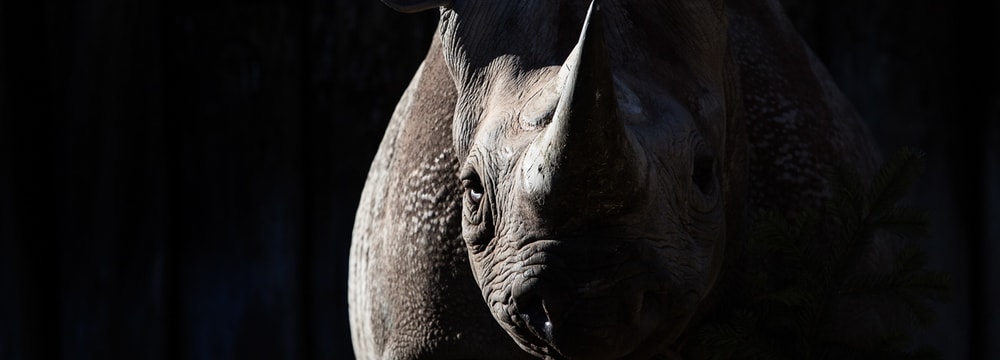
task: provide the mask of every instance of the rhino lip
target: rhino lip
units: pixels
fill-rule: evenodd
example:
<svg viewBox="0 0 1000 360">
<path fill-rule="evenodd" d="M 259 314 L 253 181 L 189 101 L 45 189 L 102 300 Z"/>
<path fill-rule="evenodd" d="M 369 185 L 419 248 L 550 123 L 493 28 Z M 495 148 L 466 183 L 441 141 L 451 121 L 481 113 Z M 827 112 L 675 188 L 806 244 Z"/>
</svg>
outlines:
<svg viewBox="0 0 1000 360">
<path fill-rule="evenodd" d="M 549 343 L 553 342 L 553 320 L 545 305 L 545 300 L 539 298 L 526 301 L 523 300 L 515 304 L 516 310 L 529 332 L 539 339 Z"/>
<path fill-rule="evenodd" d="M 634 272 L 629 263 L 616 261 L 597 263 L 588 263 L 582 278 L 578 276 L 581 269 L 565 266 L 566 254 L 559 241 L 545 240 L 536 245 L 530 255 L 524 257 L 518 270 L 523 280 L 512 285 L 508 311 L 512 332 L 525 349 L 538 355 L 559 358 L 586 358 L 592 356 L 625 356 L 641 339 L 628 338 L 633 335 L 640 338 L 647 336 L 650 321 L 661 309 L 647 301 L 651 298 L 664 299 L 664 289 L 651 285 L 646 273 L 628 275 L 622 272 Z M 590 349 L 601 348 L 600 355 Z M 578 253 L 578 248 L 568 254 Z M 557 250 L 561 254 L 552 257 Z"/>
<path fill-rule="evenodd" d="M 537 277 L 529 277 L 524 281 L 515 285 L 512 291 L 512 299 L 513 311 L 522 326 L 537 338 L 549 342 L 552 338 L 553 323 L 561 323 L 559 314 L 552 305 L 554 300 L 552 292 L 557 290 Z"/>
<path fill-rule="evenodd" d="M 547 356 L 559 358 L 587 358 L 591 356 L 598 358 L 626 356 L 644 338 L 648 335 L 645 328 L 649 327 L 650 323 L 643 323 L 643 317 L 658 311 L 646 307 L 646 298 L 651 295 L 645 293 L 626 297 L 621 305 L 609 310 L 607 315 L 625 318 L 620 323 L 608 323 L 601 321 L 597 324 L 588 324 L 587 314 L 578 313 L 580 303 L 586 303 L 591 299 L 583 299 L 579 302 L 572 302 L 558 306 L 551 306 L 552 301 L 539 297 L 525 297 L 516 302 L 516 309 L 521 325 L 518 330 L 522 340 L 531 344 Z M 568 308 L 561 309 L 562 305 Z M 603 302 L 598 306 L 604 306 Z"/>
</svg>

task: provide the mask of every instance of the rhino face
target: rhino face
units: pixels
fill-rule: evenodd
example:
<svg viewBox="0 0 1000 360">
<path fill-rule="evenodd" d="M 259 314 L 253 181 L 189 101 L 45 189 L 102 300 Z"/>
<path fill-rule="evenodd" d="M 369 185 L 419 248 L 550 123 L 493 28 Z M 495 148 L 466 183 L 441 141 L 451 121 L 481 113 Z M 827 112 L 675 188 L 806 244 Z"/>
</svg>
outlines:
<svg viewBox="0 0 1000 360">
<path fill-rule="evenodd" d="M 575 1 L 523 1 L 455 0 L 442 11 L 440 27 L 443 51 L 459 94 L 453 131 L 456 151 L 463 165 L 459 177 L 464 187 L 463 233 L 475 277 L 494 317 L 522 348 L 540 357 L 593 359 L 648 355 L 669 345 L 681 332 L 716 279 L 725 238 L 723 152 L 727 112 L 724 84 L 728 81 L 724 16 L 719 2 L 679 0 L 654 2 L 604 2 L 598 5 Z"/>
</svg>

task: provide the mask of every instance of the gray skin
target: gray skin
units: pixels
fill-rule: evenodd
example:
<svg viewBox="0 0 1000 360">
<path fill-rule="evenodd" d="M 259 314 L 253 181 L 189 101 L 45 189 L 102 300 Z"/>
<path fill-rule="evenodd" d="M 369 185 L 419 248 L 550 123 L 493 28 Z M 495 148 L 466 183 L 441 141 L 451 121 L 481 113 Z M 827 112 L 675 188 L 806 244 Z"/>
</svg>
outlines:
<svg viewBox="0 0 1000 360">
<path fill-rule="evenodd" d="M 669 357 L 690 326 L 714 308 L 722 291 L 741 269 L 747 214 L 768 209 L 789 213 L 818 204 L 829 194 L 823 174 L 839 161 L 858 165 L 861 174 L 869 172 L 878 156 L 866 129 L 822 66 L 797 35 L 775 1 L 603 1 L 595 5 L 576 0 L 540 1 L 456 0 L 452 2 L 387 2 L 398 10 L 415 11 L 441 7 L 441 20 L 429 53 L 397 106 L 369 175 L 356 218 L 350 261 L 349 303 L 354 350 L 360 359 L 472 358 L 483 359 L 551 358 L 600 359 Z"/>
</svg>

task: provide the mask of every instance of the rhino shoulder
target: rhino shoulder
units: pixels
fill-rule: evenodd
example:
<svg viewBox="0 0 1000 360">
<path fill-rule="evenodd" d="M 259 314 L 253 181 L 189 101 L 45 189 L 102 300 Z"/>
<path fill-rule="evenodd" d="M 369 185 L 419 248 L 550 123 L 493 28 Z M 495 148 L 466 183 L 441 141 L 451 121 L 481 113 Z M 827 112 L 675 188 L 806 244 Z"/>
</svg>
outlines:
<svg viewBox="0 0 1000 360">
<path fill-rule="evenodd" d="M 452 149 L 451 125 L 456 96 L 453 83 L 442 60 L 439 43 L 436 38 L 425 59 L 397 105 L 371 167 L 356 215 L 349 264 L 349 309 L 353 344 L 358 359 L 399 359 L 471 356 L 483 348 L 492 349 L 502 358 L 517 358 L 511 352 L 518 349 L 492 320 L 482 301 L 472 276 L 461 234 L 461 193 L 457 179 L 458 163 Z"/>
</svg>

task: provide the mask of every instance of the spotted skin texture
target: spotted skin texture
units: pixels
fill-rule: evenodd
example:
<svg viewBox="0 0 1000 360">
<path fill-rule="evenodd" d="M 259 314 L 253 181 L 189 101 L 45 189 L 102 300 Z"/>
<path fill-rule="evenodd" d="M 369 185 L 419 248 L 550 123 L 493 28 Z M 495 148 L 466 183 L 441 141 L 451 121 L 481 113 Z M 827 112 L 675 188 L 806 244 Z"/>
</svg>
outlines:
<svg viewBox="0 0 1000 360">
<path fill-rule="evenodd" d="M 743 257 L 748 220 L 756 213 L 773 210 L 787 214 L 819 205 L 829 196 L 827 173 L 836 162 L 855 164 L 861 174 L 869 174 L 880 156 L 861 120 L 820 63 L 795 32 L 776 1 L 603 1 L 604 33 L 614 48 L 608 52 L 615 109 L 611 113 L 625 123 L 625 155 L 627 166 L 605 174 L 598 168 L 572 187 L 550 186 L 552 171 L 531 171 L 561 164 L 538 162 L 552 151 L 531 150 L 552 126 L 552 108 L 561 92 L 550 85 L 559 82 L 560 65 L 569 58 L 586 12 L 585 1 L 531 2 L 480 2 L 452 1 L 455 11 L 442 11 L 442 21 L 427 57 L 398 104 L 370 172 L 356 219 L 350 261 L 350 318 L 356 355 L 360 359 L 415 359 L 624 358 L 675 357 L 674 341 L 684 342 L 685 330 L 718 307 L 747 262 Z M 535 265 L 549 277 L 561 279 L 589 300 L 575 304 L 603 324 L 616 323 L 618 316 L 634 316 L 638 327 L 613 327 L 606 347 L 590 348 L 576 344 L 553 350 L 566 342 L 549 333 L 547 304 L 528 311 L 528 301 L 549 295 L 532 295 Z M 717 208 L 693 218 L 686 209 L 698 203 L 691 173 L 700 154 L 712 154 Z M 644 188 L 632 199 L 613 190 L 629 166 L 642 169 L 643 178 L 620 188 Z M 603 152 L 567 142 L 552 149 L 573 148 L 599 160 Z M 648 282 L 608 280 L 613 277 L 663 279 L 664 288 L 648 288 Z M 518 9 L 511 3 L 538 8 L 522 17 L 499 16 Z M 470 202 L 470 178 L 483 183 L 471 185 L 487 202 Z M 576 263 L 577 273 L 551 270 L 556 263 Z M 574 203 L 558 191 L 580 194 L 591 201 Z M 684 11 L 698 11 L 703 20 L 670 16 Z M 591 333 L 567 331 L 570 335 L 590 340 Z M 574 211 L 572 216 L 550 210 L 561 206 Z M 607 288 L 628 301 L 606 296 Z M 586 192 L 589 186 L 610 190 Z M 672 73 L 648 69 L 681 69 Z M 710 46 L 723 38 L 721 49 Z"/>
<path fill-rule="evenodd" d="M 520 350 L 492 319 L 483 304 L 470 272 L 464 242 L 461 238 L 461 210 L 459 185 L 456 179 L 458 164 L 451 145 L 451 113 L 454 107 L 454 93 L 436 42 L 397 107 L 369 174 L 369 178 L 359 206 L 351 251 L 349 301 L 353 342 L 358 359 L 459 359 L 463 358 L 494 359 L 532 358 Z"/>
<path fill-rule="evenodd" d="M 783 210 L 789 212 L 820 205 L 828 195 L 826 177 L 835 162 L 843 161 L 857 165 L 861 174 L 869 174 L 874 168 L 878 154 L 865 127 L 849 102 L 839 91 L 823 66 L 784 18 L 783 11 L 774 1 L 753 6 L 742 3 L 730 9 L 731 43 L 740 70 L 741 90 L 748 135 L 750 160 L 750 202 L 754 208 Z"/>
</svg>

